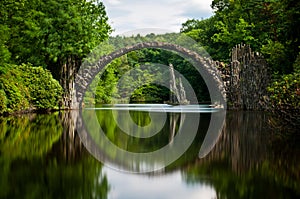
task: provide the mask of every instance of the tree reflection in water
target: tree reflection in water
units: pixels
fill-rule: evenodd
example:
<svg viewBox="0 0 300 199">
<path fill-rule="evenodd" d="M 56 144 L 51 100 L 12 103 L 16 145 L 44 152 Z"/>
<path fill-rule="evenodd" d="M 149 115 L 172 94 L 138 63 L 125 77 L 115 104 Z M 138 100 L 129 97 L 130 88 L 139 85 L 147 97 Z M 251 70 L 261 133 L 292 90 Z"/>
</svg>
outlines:
<svg viewBox="0 0 300 199">
<path fill-rule="evenodd" d="M 0 198 L 96 198 L 106 198 L 109 188 L 106 176 L 102 174 L 102 165 L 87 153 L 82 146 L 78 137 L 70 124 L 63 123 L 60 121 L 70 121 L 70 112 L 66 112 L 61 115 L 56 114 L 32 115 L 26 115 L 21 117 L 7 118 L 1 118 L 0 123 L 0 168 L 1 172 L 0 189 Z"/>
<path fill-rule="evenodd" d="M 296 198 L 300 196 L 300 187 L 299 136 L 289 137 L 278 136 L 277 132 L 268 128 L 269 115 L 261 112 L 228 112 L 226 120 L 226 126 L 218 142 L 209 155 L 202 159 L 197 158 L 201 143 L 207 130 L 210 119 L 210 114 L 201 115 L 201 122 L 197 136 L 190 148 L 177 160 L 159 173 L 141 175 L 134 190 L 145 189 L 154 189 L 147 183 L 142 183 L 145 179 L 153 181 L 153 185 L 162 179 L 160 175 L 169 176 L 177 175 L 181 170 L 182 181 L 186 183 L 186 186 L 199 187 L 205 186 L 213 188 L 217 194 L 217 198 Z M 20 117 L 0 118 L 0 168 L 1 172 L 0 185 L 0 198 L 106 198 L 109 191 L 109 184 L 114 184 L 114 180 L 109 182 L 102 170 L 102 165 L 90 155 L 82 144 L 74 125 L 74 117 L 76 112 L 66 112 L 59 114 L 39 115 L 27 115 Z M 105 130 L 106 136 L 118 146 L 129 151 L 152 151 L 172 142 L 172 138 L 186 116 L 175 114 L 168 114 L 168 121 L 161 132 L 150 139 L 137 139 L 122 132 L 113 121 L 108 111 L 97 112 L 97 120 Z M 142 126 L 150 122 L 148 113 L 142 112 L 132 112 L 131 117 L 136 123 Z M 128 180 L 137 176 L 127 174 Z M 176 191 L 173 196 L 176 198 Z M 120 178 L 125 175 L 120 174 Z"/>
<path fill-rule="evenodd" d="M 228 112 L 227 117 L 226 126 L 218 143 L 208 156 L 202 159 L 197 160 L 194 164 L 190 164 L 186 169 L 182 170 L 182 174 L 188 184 L 203 183 L 213 186 L 216 190 L 218 198 L 297 198 L 300 194 L 300 162 L 299 137 L 286 139 L 278 138 L 276 132 L 268 127 L 269 116 L 261 112 Z"/>
</svg>

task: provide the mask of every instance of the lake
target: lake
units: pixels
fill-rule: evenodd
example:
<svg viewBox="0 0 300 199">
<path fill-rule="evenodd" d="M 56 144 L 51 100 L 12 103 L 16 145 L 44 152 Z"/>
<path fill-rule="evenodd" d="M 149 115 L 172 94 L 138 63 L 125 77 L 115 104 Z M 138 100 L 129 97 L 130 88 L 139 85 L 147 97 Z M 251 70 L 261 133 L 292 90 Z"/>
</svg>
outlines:
<svg viewBox="0 0 300 199">
<path fill-rule="evenodd" d="M 73 116 L 79 113 L 75 111 L 57 112 L 49 114 L 29 114 L 18 116 L 0 118 L 0 167 L 1 171 L 0 186 L 0 198 L 75 198 L 142 199 L 223 198 L 300 198 L 300 141 L 299 136 L 285 136 L 282 129 L 271 127 L 272 118 L 268 113 L 260 112 L 227 111 L 225 125 L 216 143 L 210 152 L 204 158 L 199 158 L 199 152 L 206 135 L 212 115 L 209 111 L 200 113 L 171 111 L 165 111 L 164 115 L 154 110 L 130 110 L 126 113 L 122 110 L 101 109 L 93 110 L 86 109 L 82 114 L 82 120 L 88 130 L 86 135 L 76 130 Z M 183 150 L 178 159 L 167 163 L 163 162 L 163 158 L 148 159 L 135 159 L 128 156 L 120 158 L 115 147 L 131 154 L 146 154 L 157 151 L 171 143 L 170 154 L 165 153 L 165 157 L 171 157 L 176 147 Z M 180 135 L 181 124 L 196 116 L 200 118 L 196 133 L 186 150 L 181 148 L 190 132 L 183 129 Z M 126 133 L 126 128 L 138 128 L 143 127 L 141 131 L 137 130 L 134 135 Z M 152 172 L 137 172 L 149 169 L 159 168 Z M 162 163 L 166 164 L 165 168 L 153 167 Z M 97 133 L 100 128 L 103 132 L 104 138 Z M 183 136 L 180 141 L 176 141 L 176 135 Z M 105 138 L 114 148 L 104 143 Z M 87 141 L 93 139 L 93 146 Z M 101 163 L 99 159 L 105 160 L 105 164 Z M 187 128 L 193 124 L 188 123 Z"/>
</svg>

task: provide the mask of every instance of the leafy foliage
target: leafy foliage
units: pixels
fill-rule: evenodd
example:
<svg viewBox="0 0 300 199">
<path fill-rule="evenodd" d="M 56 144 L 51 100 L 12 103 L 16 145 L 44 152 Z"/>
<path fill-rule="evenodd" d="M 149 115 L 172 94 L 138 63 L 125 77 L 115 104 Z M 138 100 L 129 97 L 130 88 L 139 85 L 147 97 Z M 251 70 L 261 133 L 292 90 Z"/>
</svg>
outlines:
<svg viewBox="0 0 300 199">
<path fill-rule="evenodd" d="M 2 108 L 0 111 L 0 113 L 6 112 L 10 112 L 28 109 L 29 107 L 29 102 L 28 98 L 29 98 L 28 90 L 23 83 L 21 78 L 22 72 L 14 68 L 12 67 L 14 66 L 7 66 L 5 67 L 9 67 L 9 71 L 6 73 L 0 75 L 0 90 L 2 90 L 2 94 L 4 99 L 5 99 L 6 103 L 2 102 Z"/>
<path fill-rule="evenodd" d="M 300 126 L 300 120 L 299 122 L 300 112 L 300 69 L 299 71 L 300 65 L 299 61 L 300 57 L 299 55 L 294 65 L 295 72 L 291 74 L 287 74 L 282 76 L 277 77 L 272 84 L 267 88 L 270 93 L 270 102 L 273 110 L 280 119 L 276 122 L 282 125 L 295 126 Z"/>
<path fill-rule="evenodd" d="M 230 50 L 237 44 L 243 42 L 251 45 L 252 49 L 256 51 L 261 52 L 266 56 L 274 72 L 278 72 L 281 74 L 291 73 L 293 63 L 298 55 L 300 43 L 299 38 L 300 12 L 299 14 L 300 5 L 299 1 L 257 0 L 244 1 L 212 0 L 212 7 L 215 11 L 215 15 L 207 19 L 202 20 L 192 19 L 182 24 L 181 32 L 186 34 L 192 37 L 203 45 L 210 54 L 216 60 L 228 62 Z"/>
<path fill-rule="evenodd" d="M 24 85 L 26 86 L 29 92 L 30 98 L 30 104 L 35 107 L 43 109 L 48 108 L 54 108 L 58 106 L 58 102 L 61 100 L 62 90 L 60 85 L 58 81 L 54 80 L 50 72 L 51 71 L 46 70 L 41 67 L 33 67 L 30 65 L 22 65 L 20 68 L 23 74 Z"/>
<path fill-rule="evenodd" d="M 131 102 L 159 102 L 161 103 L 169 100 L 170 91 L 166 88 L 165 87 L 153 84 L 147 84 L 135 90 L 130 99 Z"/>
<path fill-rule="evenodd" d="M 90 1 L 80 0 L 53 0 L 49 1 L 33 0 L 20 0 L 11 2 L 6 0 L 2 3 L 1 12 L 3 14 L 1 30 L 5 33 L 2 40 L 6 45 L 9 51 L 12 55 L 11 57 L 14 63 L 20 64 L 29 62 L 33 64 L 51 68 L 57 64 L 61 64 L 66 62 L 69 56 L 83 57 L 100 42 L 110 34 L 110 27 L 107 23 L 107 17 L 104 8 L 103 3 L 95 0 Z M 12 33 L 11 37 L 7 36 Z"/>
<path fill-rule="evenodd" d="M 277 0 L 242 0 L 238 1 L 224 0 L 212 0 L 212 7 L 215 11 L 215 15 L 207 19 L 202 20 L 192 19 L 182 24 L 181 32 L 190 36 L 203 45 L 214 60 L 229 62 L 229 55 L 232 48 L 239 43 L 243 43 L 250 44 L 254 51 L 262 53 L 269 65 L 274 77 L 272 85 L 267 85 L 270 93 L 270 104 L 272 109 L 276 111 L 277 115 L 281 115 L 283 120 L 287 118 L 292 121 L 290 117 L 295 118 L 300 116 L 288 110 L 299 110 L 299 82 L 300 64 L 299 50 L 300 42 L 299 38 L 300 32 L 300 2 L 295 0 L 285 0 L 281 1 Z"/>
<path fill-rule="evenodd" d="M 16 1 L 2 0 L 0 7 L 0 64 L 9 63 L 20 65 L 24 63 L 30 63 L 36 66 L 41 66 L 50 70 L 54 78 L 59 80 L 64 90 L 64 105 L 66 106 L 67 102 L 71 100 L 71 96 L 72 88 L 68 87 L 73 84 L 74 78 L 83 58 L 94 48 L 101 42 L 107 38 L 111 31 L 111 27 L 107 23 L 108 20 L 103 3 L 97 0 L 51 0 L 47 1 L 37 0 L 16 0 Z M 36 103 L 35 106 L 41 107 L 45 106 L 45 100 L 39 99 L 40 101 L 36 100 L 34 95 L 31 96 Z M 48 89 L 52 89 L 50 85 L 46 84 Z M 49 99 L 52 104 L 54 99 Z M 12 110 L 18 110 L 16 107 Z M 36 91 L 36 88 L 31 87 Z"/>
<path fill-rule="evenodd" d="M 276 81 L 274 81 L 272 85 L 268 88 L 269 92 L 271 92 L 271 99 L 273 105 L 278 107 L 275 108 L 287 108 L 291 109 L 300 108 L 300 73 L 295 73 L 282 76 Z"/>
<path fill-rule="evenodd" d="M 57 80 L 54 79 L 49 71 L 44 69 L 41 67 L 35 67 L 28 65 L 24 64 L 20 66 L 12 65 L 7 65 L 1 68 L 2 70 L 7 72 L 0 74 L 0 91 L 1 105 L 0 113 L 17 111 L 24 110 L 31 108 L 44 109 L 57 108 L 61 99 L 62 89 Z"/>
<path fill-rule="evenodd" d="M 269 40 L 267 44 L 262 46 L 261 50 L 269 64 L 271 65 L 274 71 L 277 71 L 281 73 L 286 73 L 288 72 L 286 67 L 281 67 L 285 65 L 285 61 L 287 57 L 287 50 L 285 46 L 281 43 L 277 41 L 275 41 Z"/>
</svg>

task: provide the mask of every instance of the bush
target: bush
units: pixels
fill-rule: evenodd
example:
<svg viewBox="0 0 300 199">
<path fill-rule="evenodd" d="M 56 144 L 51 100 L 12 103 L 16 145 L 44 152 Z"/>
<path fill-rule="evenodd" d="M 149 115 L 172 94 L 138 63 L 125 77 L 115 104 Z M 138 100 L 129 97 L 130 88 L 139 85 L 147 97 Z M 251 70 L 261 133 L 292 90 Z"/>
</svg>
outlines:
<svg viewBox="0 0 300 199">
<path fill-rule="evenodd" d="M 5 94 L 4 90 L 0 90 L 0 114 L 2 114 L 7 108 L 6 104 L 7 102 L 6 94 Z"/>
<path fill-rule="evenodd" d="M 1 71 L 0 76 L 0 113 L 9 112 L 20 111 L 25 110 L 30 108 L 37 109 L 49 109 L 57 107 L 62 95 L 62 89 L 58 82 L 54 79 L 49 71 L 44 69 L 41 67 L 34 67 L 28 64 L 26 65 L 24 64 L 20 66 L 11 65 L 7 65 L 0 67 Z"/>
<path fill-rule="evenodd" d="M 7 73 L 1 75 L 0 78 L 0 88 L 5 95 L 6 101 L 6 106 L 0 111 L 3 112 L 8 112 L 19 111 L 24 110 L 29 108 L 29 103 L 27 99 L 28 97 L 28 93 L 26 88 L 20 80 L 20 72 L 15 70 L 16 69 L 11 68 Z"/>
<path fill-rule="evenodd" d="M 280 78 L 273 82 L 271 86 L 267 88 L 270 93 L 270 101 L 272 108 L 277 115 L 283 120 L 290 124 L 293 124 L 299 127 L 300 123 L 299 119 L 300 115 L 300 73 L 296 71 L 297 72 L 291 73 L 293 74 L 284 75 Z"/>
<path fill-rule="evenodd" d="M 52 75 L 49 71 L 44 69 L 41 67 L 33 67 L 30 65 L 24 65 L 20 66 L 19 70 L 21 70 L 23 74 L 23 77 L 22 75 L 24 85 L 26 86 L 29 92 L 29 97 L 30 95 L 29 101 L 31 105 L 39 109 L 57 108 L 58 107 L 58 103 L 61 99 L 62 93 L 62 89 L 58 81 L 54 79 L 53 79 Z"/>
<path fill-rule="evenodd" d="M 281 66 L 286 66 L 288 65 L 287 54 L 287 50 L 284 44 L 281 43 L 276 41 L 275 42 L 270 40 L 269 42 L 268 40 L 268 44 L 262 46 L 261 51 L 264 56 L 269 64 L 272 68 L 273 72 L 278 72 L 281 74 L 286 74 L 291 72 L 291 68 L 289 67 L 283 67 Z"/>
</svg>

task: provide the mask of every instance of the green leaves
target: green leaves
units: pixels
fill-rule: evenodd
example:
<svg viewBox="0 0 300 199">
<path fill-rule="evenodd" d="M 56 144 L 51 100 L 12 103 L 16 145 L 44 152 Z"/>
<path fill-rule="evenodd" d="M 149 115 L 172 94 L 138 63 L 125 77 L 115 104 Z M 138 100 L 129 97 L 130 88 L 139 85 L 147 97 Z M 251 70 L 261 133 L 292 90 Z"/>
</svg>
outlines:
<svg viewBox="0 0 300 199">
<path fill-rule="evenodd" d="M 58 66 L 61 67 L 69 56 L 75 56 L 81 59 L 89 53 L 95 46 L 108 37 L 111 29 L 107 22 L 108 19 L 102 2 L 79 0 L 51 0 L 47 1 L 37 0 L 23 0 L 11 2 L 5 0 L 0 8 L 1 18 L 0 33 L 0 55 L 1 61 L 5 58 L 6 63 L 11 54 L 12 61 L 17 64 L 27 63 L 29 62 L 35 65 L 40 65 L 52 69 Z"/>
<path fill-rule="evenodd" d="M 8 69 L 3 69 L 4 73 L 0 74 L 0 97 L 1 101 L 0 106 L 0 113 L 9 112 L 19 111 L 24 110 L 31 108 L 42 109 L 57 108 L 62 94 L 62 89 L 58 82 L 59 81 L 54 80 L 50 72 L 46 70 L 41 67 L 35 67 L 28 65 L 24 64 L 20 66 L 4 66 Z"/>
<path fill-rule="evenodd" d="M 60 79 L 61 85 L 71 85 L 76 72 L 80 66 L 82 59 L 86 57 L 98 44 L 106 39 L 111 32 L 111 28 L 107 22 L 108 20 L 103 3 L 95 0 L 50 0 L 46 1 L 40 0 L 17 0 L 15 1 L 3 0 L 0 5 L 0 64 L 11 63 L 18 65 L 25 63 L 30 63 L 36 66 L 41 66 L 50 70 L 55 78 Z M 50 84 L 44 84 L 46 88 L 40 88 L 40 83 L 48 80 L 36 78 L 35 80 L 37 85 L 30 83 L 25 86 L 30 86 L 29 90 L 33 90 L 29 103 L 38 108 L 51 108 L 55 103 L 55 99 L 45 91 L 57 87 L 56 83 Z M 66 101 L 68 100 L 71 88 L 63 87 Z M 49 76 L 48 72 L 40 72 L 48 79 Z M 13 86 L 13 94 L 19 93 Z M 11 110 L 16 110 L 16 107 L 12 107 Z M 72 73 L 66 73 L 69 71 L 75 71 Z M 23 83 L 29 83 L 24 80 Z M 13 106 L 13 103 L 8 103 Z M 28 71 L 30 73 L 35 71 Z M 11 99 L 18 99 L 14 97 Z"/>
<path fill-rule="evenodd" d="M 2 98 L 6 101 L 2 102 L 2 106 L 0 112 L 0 113 L 18 111 L 24 110 L 29 108 L 29 103 L 27 99 L 28 95 L 28 91 L 25 86 L 24 86 L 20 80 L 21 72 L 17 70 L 15 70 L 11 65 L 10 69 L 9 66 L 4 66 L 7 67 L 8 72 L 0 75 L 0 87 Z"/>
<path fill-rule="evenodd" d="M 286 67 L 283 67 L 285 63 L 286 56 L 287 50 L 285 46 L 281 43 L 277 41 L 268 40 L 268 44 L 262 46 L 261 50 L 266 59 L 270 65 L 271 65 L 274 72 L 287 73 L 290 69 Z"/>
<path fill-rule="evenodd" d="M 219 33 L 214 34 L 212 38 L 213 41 L 218 42 L 222 44 L 226 44 L 228 48 L 229 49 L 233 48 L 236 44 L 243 43 L 251 44 L 251 46 L 256 46 L 257 39 L 254 38 L 252 33 L 252 29 L 255 27 L 253 23 L 250 24 L 243 19 L 244 18 L 239 18 L 238 23 L 236 23 L 234 28 L 230 27 L 222 21 L 218 21 L 215 26 L 217 28 L 218 32 Z"/>
<path fill-rule="evenodd" d="M 0 64 L 3 64 L 9 61 L 11 55 L 8 49 L 7 42 L 9 40 L 10 36 L 8 33 L 9 33 L 9 29 L 8 26 L 1 24 L 0 25 Z"/>
<path fill-rule="evenodd" d="M 46 70 L 41 67 L 34 67 L 26 65 L 23 65 L 19 68 L 23 71 L 24 85 L 28 88 L 30 96 L 30 103 L 35 107 L 39 109 L 41 109 L 56 108 L 60 99 L 62 94 L 62 90 L 57 80 L 54 80 L 51 74 L 48 70 Z"/>
<path fill-rule="evenodd" d="M 270 103 L 273 109 L 277 111 L 279 116 L 282 116 L 279 114 L 283 114 L 282 117 L 282 121 L 286 121 L 290 125 L 294 124 L 299 125 L 300 125 L 299 121 L 300 103 L 300 72 L 298 71 L 297 71 L 291 74 L 285 75 L 284 75 L 280 77 L 273 82 L 271 86 L 267 87 L 270 94 Z"/>
<path fill-rule="evenodd" d="M 190 36 L 202 44 L 214 59 L 227 62 L 231 48 L 240 43 L 250 44 L 253 50 L 259 52 L 266 52 L 267 58 L 269 58 L 269 53 L 276 51 L 271 49 L 270 43 L 275 44 L 274 48 L 278 47 L 279 42 L 285 46 L 284 59 L 280 59 L 280 63 L 275 63 L 273 57 L 269 64 L 277 71 L 284 73 L 290 73 L 294 61 L 298 54 L 300 43 L 299 37 L 300 31 L 300 5 L 299 1 L 259 0 L 242 0 L 238 1 L 228 0 L 212 0 L 212 7 L 215 11 L 215 15 L 206 20 L 199 20 L 193 19 L 183 23 L 181 31 Z"/>
</svg>

